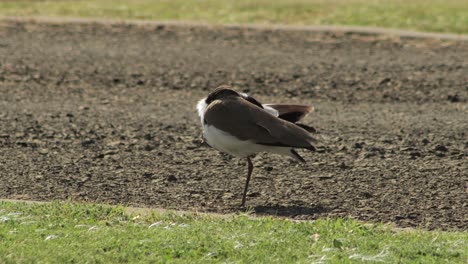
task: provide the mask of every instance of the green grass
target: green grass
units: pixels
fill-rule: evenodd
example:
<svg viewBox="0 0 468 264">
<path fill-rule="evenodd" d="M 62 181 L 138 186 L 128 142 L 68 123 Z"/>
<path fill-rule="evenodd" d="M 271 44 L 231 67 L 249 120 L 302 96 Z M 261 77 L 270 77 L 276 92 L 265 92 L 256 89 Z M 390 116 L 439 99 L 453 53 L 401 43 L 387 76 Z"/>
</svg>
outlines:
<svg viewBox="0 0 468 264">
<path fill-rule="evenodd" d="M 127 214 L 123 207 L 113 207 L 55 202 L 50 204 L 30 205 L 20 203 L 0 202 L 0 263 L 67 263 L 80 262 L 99 263 L 134 262 L 159 263 L 163 262 L 180 263 L 231 262 L 252 263 L 349 263 L 358 262 L 417 263 L 465 263 L 468 258 L 467 248 L 468 234 L 464 232 L 451 232 L 414 230 L 408 231 L 396 231 L 386 226 L 365 224 L 349 219 L 324 219 L 312 222 L 299 222 L 270 218 L 252 219 L 244 215 L 222 218 L 189 214 L 181 215 L 173 213 L 138 215 Z"/>
<path fill-rule="evenodd" d="M 79 0 L 75 1 L 65 0 L 46 1 L 30 0 L 8 1 L 0 1 L 0 15 L 13 16 L 59 16 L 140 19 L 200 21 L 214 23 L 258 23 L 262 24 L 275 23 L 287 24 L 316 25 L 324 24 L 372 26 L 411 29 L 425 31 L 468 33 L 468 0 L 316 0 L 238 0 L 234 1 L 212 0 L 139 0 L 130 1 L 126 0 Z"/>
</svg>

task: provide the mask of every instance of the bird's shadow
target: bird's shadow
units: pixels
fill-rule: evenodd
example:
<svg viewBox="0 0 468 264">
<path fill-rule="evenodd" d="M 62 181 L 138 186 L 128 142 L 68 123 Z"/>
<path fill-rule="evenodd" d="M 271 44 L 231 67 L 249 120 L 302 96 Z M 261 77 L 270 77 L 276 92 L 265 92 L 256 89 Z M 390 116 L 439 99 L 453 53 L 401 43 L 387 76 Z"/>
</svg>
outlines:
<svg viewBox="0 0 468 264">
<path fill-rule="evenodd" d="M 314 206 L 305 206 L 293 205 L 289 206 L 275 205 L 272 206 L 258 206 L 251 208 L 255 214 L 260 215 L 268 215 L 284 217 L 295 217 L 305 215 L 314 215 L 324 213 L 330 210 L 320 205 Z"/>
</svg>

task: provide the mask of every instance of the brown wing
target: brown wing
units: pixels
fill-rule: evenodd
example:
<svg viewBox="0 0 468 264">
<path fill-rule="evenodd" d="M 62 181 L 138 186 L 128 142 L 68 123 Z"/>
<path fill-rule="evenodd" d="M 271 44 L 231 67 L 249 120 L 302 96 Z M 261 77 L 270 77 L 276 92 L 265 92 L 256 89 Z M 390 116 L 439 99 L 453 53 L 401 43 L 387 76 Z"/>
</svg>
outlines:
<svg viewBox="0 0 468 264">
<path fill-rule="evenodd" d="M 314 149 L 311 143 L 318 141 L 310 135 L 307 131 L 294 124 L 278 118 L 270 114 L 264 110 L 250 103 L 239 97 L 234 97 L 226 99 L 213 101 L 207 108 L 204 117 L 207 123 L 236 137 L 242 140 L 251 140 L 258 144 L 293 147 L 300 148 Z"/>
<path fill-rule="evenodd" d="M 270 107 L 278 111 L 279 114 L 278 117 L 285 120 L 290 122 L 295 123 L 299 121 L 305 117 L 308 114 L 313 111 L 313 107 L 312 106 L 300 105 L 278 104 L 266 104 L 266 106 Z"/>
</svg>

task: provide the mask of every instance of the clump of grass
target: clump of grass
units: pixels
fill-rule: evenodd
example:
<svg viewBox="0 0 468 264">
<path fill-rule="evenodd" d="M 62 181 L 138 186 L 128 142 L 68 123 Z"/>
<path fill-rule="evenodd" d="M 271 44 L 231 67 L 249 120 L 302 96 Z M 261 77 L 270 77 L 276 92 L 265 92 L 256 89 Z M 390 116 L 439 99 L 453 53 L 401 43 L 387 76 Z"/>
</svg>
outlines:
<svg viewBox="0 0 468 264">
<path fill-rule="evenodd" d="M 279 0 L 275 1 L 255 0 L 220 1 L 216 0 L 193 1 L 181 0 L 136 0 L 132 1 L 124 0 L 84 0 L 76 1 L 60 0 L 50 1 L 22 0 L 20 1 L 0 1 L 0 15 L 15 16 L 60 16 L 83 17 L 98 17 L 132 19 L 179 20 L 200 21 L 214 23 L 256 23 L 267 24 L 272 23 L 310 25 L 324 25 L 322 24 L 373 26 L 443 32 L 468 33 L 468 1 L 462 0 L 415 0 L 411 1 L 397 0 L 388 1 L 384 0 Z"/>
<path fill-rule="evenodd" d="M 466 251 L 468 235 L 462 232 L 425 231 L 421 230 L 397 231 L 386 226 L 378 224 L 364 224 L 351 219 L 323 219 L 312 222 L 295 222 L 283 219 L 267 218 L 250 218 L 246 214 L 224 218 L 193 214 L 155 213 L 140 215 L 126 213 L 125 207 L 111 207 L 102 205 L 65 203 L 35 204 L 0 202 L 0 263 L 35 262 L 56 263 L 71 262 L 183 262 L 230 262 L 305 263 L 326 261 L 332 263 L 355 262 L 389 262 L 438 263 L 442 262 L 457 263 L 464 263 L 468 256 Z"/>
</svg>

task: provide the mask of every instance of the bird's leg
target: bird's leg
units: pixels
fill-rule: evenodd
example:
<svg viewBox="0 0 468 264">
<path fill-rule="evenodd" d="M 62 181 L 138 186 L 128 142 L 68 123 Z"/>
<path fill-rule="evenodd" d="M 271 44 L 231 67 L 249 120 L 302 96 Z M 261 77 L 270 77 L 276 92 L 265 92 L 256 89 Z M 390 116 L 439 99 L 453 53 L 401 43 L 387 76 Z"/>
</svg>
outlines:
<svg viewBox="0 0 468 264">
<path fill-rule="evenodd" d="M 244 207 L 246 199 L 246 196 L 248 188 L 249 183 L 253 169 L 253 164 L 250 158 L 251 157 L 247 157 L 248 167 L 248 173 L 245 186 L 243 195 L 242 200 L 241 206 Z"/>
</svg>

